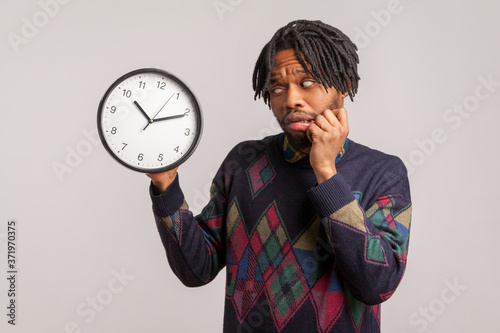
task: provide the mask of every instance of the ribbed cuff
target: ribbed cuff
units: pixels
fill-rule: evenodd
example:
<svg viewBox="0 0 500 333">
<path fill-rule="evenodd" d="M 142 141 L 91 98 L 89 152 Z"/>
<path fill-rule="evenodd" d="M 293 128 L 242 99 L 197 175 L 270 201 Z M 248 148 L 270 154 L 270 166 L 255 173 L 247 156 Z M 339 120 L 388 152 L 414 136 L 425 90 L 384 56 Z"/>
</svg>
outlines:
<svg viewBox="0 0 500 333">
<path fill-rule="evenodd" d="M 166 217 L 171 215 L 178 211 L 182 205 L 184 201 L 184 196 L 179 184 L 179 176 L 177 175 L 172 184 L 168 187 L 167 191 L 159 195 L 155 195 L 153 191 L 153 186 L 151 182 L 149 190 L 153 206 L 153 211 L 157 216 L 162 217 Z"/>
<path fill-rule="evenodd" d="M 311 200 L 317 212 L 321 218 L 329 216 L 341 208 L 355 199 L 350 190 L 350 187 L 339 173 L 338 173 L 323 183 L 312 188 L 308 193 Z"/>
</svg>

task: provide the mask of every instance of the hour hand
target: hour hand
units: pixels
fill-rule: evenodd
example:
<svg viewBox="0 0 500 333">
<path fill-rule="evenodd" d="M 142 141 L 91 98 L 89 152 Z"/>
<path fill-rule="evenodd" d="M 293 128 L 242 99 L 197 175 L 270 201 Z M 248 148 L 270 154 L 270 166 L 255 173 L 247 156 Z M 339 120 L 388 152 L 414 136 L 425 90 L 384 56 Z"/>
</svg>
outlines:
<svg viewBox="0 0 500 333">
<path fill-rule="evenodd" d="M 133 102 L 140 111 L 148 121 L 148 123 L 152 123 L 153 121 L 144 110 L 139 104 L 137 101 L 135 101 Z"/>
</svg>

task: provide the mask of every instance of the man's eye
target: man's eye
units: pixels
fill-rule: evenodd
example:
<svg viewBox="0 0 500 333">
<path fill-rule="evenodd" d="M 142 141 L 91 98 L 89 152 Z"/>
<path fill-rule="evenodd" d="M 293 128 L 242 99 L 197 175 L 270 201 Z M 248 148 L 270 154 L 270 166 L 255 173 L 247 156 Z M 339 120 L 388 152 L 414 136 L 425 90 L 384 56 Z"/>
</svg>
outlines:
<svg viewBox="0 0 500 333">
<path fill-rule="evenodd" d="M 303 81 L 301 85 L 303 86 L 301 87 L 308 87 L 314 84 L 314 81 L 308 80 L 307 81 Z"/>
<path fill-rule="evenodd" d="M 284 90 L 280 88 L 275 88 L 271 90 L 271 93 L 274 94 L 278 94 Z"/>
</svg>

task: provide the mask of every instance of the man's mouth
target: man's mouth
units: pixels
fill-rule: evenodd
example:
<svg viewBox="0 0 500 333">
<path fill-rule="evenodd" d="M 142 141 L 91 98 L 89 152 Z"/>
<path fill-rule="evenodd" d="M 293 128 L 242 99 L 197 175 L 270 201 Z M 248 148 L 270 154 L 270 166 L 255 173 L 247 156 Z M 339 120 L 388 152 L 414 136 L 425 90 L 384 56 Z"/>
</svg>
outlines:
<svg viewBox="0 0 500 333">
<path fill-rule="evenodd" d="M 305 132 L 312 123 L 314 123 L 314 117 L 302 114 L 293 114 L 293 113 L 286 116 L 285 121 L 285 126 L 291 129 L 292 130 Z"/>
<path fill-rule="evenodd" d="M 311 119 L 309 120 L 296 120 L 290 122 L 292 123 L 311 123 L 315 121 Z"/>
</svg>

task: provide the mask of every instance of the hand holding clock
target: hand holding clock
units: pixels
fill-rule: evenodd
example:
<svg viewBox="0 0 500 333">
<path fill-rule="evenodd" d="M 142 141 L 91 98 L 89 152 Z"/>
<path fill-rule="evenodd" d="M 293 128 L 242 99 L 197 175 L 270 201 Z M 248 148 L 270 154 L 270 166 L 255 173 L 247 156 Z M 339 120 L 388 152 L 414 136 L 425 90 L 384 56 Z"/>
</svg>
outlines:
<svg viewBox="0 0 500 333">
<path fill-rule="evenodd" d="M 174 167 L 176 168 L 163 172 L 159 173 L 151 173 L 145 174 L 151 179 L 153 186 L 153 191 L 155 195 L 159 195 L 164 193 L 173 182 L 175 179 L 177 175 L 177 171 L 178 167 Z"/>
</svg>

